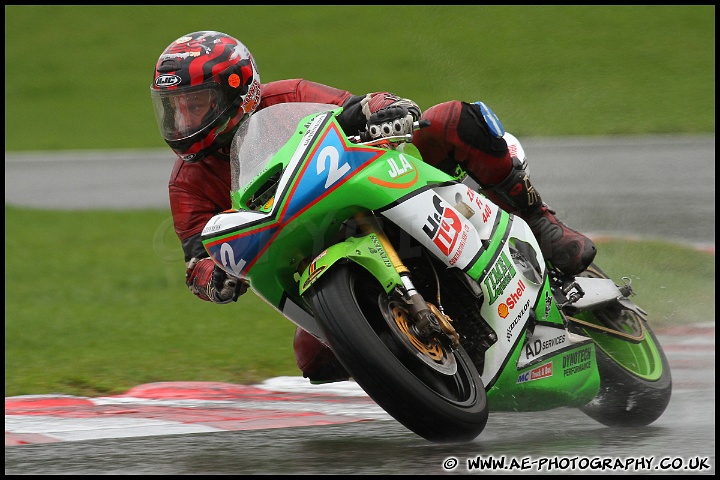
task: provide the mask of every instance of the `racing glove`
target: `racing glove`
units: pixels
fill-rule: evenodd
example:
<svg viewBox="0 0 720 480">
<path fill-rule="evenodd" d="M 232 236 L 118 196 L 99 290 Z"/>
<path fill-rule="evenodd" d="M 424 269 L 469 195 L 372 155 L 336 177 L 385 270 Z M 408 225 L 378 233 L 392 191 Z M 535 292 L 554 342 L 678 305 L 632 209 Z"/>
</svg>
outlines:
<svg viewBox="0 0 720 480">
<path fill-rule="evenodd" d="M 219 304 L 224 304 L 237 301 L 237 299 L 247 291 L 248 287 L 248 282 L 242 279 L 230 276 L 221 269 L 215 265 L 211 258 L 207 257 L 201 259 L 193 258 L 188 262 L 186 273 L 186 284 L 191 292 L 203 300 Z"/>
<path fill-rule="evenodd" d="M 385 93 L 373 96 L 368 95 L 361 102 L 363 112 L 367 119 L 367 128 L 363 136 L 368 139 L 373 139 L 401 135 L 414 134 L 413 122 L 418 120 L 422 114 L 418 105 L 411 100 L 402 98 L 390 93 Z"/>
</svg>

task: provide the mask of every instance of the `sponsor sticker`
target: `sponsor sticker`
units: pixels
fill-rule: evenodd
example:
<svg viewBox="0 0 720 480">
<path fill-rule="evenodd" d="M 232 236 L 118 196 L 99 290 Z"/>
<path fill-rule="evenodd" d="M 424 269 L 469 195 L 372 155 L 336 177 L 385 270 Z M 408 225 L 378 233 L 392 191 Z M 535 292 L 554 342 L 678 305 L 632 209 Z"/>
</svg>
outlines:
<svg viewBox="0 0 720 480">
<path fill-rule="evenodd" d="M 516 383 L 518 384 L 550 377 L 553 375 L 553 367 L 552 362 L 548 362 L 533 369 L 523 373 L 518 376 Z"/>
</svg>

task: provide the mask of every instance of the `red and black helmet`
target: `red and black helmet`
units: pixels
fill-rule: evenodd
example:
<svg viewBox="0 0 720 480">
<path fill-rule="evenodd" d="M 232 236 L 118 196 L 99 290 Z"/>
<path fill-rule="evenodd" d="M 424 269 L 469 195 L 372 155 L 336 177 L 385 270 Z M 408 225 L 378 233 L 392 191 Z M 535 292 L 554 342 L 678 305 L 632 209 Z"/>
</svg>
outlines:
<svg viewBox="0 0 720 480">
<path fill-rule="evenodd" d="M 162 136 L 176 154 L 189 163 L 197 162 L 206 156 L 229 145 L 236 130 L 255 110 L 260 102 L 260 77 L 253 57 L 247 48 L 234 37 L 215 31 L 199 31 L 182 36 L 169 45 L 160 56 L 157 63 L 151 93 L 155 114 Z"/>
</svg>

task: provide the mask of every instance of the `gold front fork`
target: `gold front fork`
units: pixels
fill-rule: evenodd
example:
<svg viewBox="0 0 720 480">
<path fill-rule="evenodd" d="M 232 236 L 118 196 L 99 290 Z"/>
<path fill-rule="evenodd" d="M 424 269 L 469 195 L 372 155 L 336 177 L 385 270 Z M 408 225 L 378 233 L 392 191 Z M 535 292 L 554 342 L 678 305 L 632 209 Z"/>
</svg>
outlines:
<svg viewBox="0 0 720 480">
<path fill-rule="evenodd" d="M 416 289 L 410 277 L 410 271 L 404 264 L 379 224 L 378 220 L 372 214 L 362 213 L 355 216 L 356 222 L 363 233 L 367 234 L 372 233 L 376 235 L 392 264 L 400 276 L 405 290 L 403 296 L 408 306 L 409 312 L 414 321 L 413 325 L 419 337 L 426 340 L 443 332 L 451 338 L 454 345 L 458 344 L 458 335 L 450 324 L 451 320 L 443 314 L 432 304 L 427 303 L 423 297 Z"/>
<path fill-rule="evenodd" d="M 379 224 L 377 220 L 372 214 L 366 213 L 356 214 L 355 219 L 362 232 L 366 234 L 373 233 L 377 236 L 383 248 L 397 271 L 402 277 L 410 274 L 409 270 L 404 264 Z"/>
</svg>

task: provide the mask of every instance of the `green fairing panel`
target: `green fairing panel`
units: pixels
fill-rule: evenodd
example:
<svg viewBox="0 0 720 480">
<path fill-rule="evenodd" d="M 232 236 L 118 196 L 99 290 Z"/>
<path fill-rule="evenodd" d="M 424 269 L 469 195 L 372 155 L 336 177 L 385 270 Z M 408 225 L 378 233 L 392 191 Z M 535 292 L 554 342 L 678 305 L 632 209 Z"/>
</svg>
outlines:
<svg viewBox="0 0 720 480">
<path fill-rule="evenodd" d="M 591 342 L 587 342 L 561 352 L 538 363 L 521 369 L 509 368 L 504 369 L 501 375 L 487 393 L 490 408 L 494 411 L 543 411 L 561 407 L 582 407 L 596 397 L 600 386 L 600 378 L 596 367 L 595 346 Z M 522 352 L 525 335 L 508 361 L 508 365 L 516 365 Z"/>
<path fill-rule="evenodd" d="M 400 277 L 375 234 L 371 234 L 361 237 L 352 237 L 341 243 L 335 244 L 319 254 L 303 272 L 299 280 L 299 293 L 302 294 L 335 263 L 344 259 L 351 260 L 367 269 L 379 282 L 387 292 L 391 292 L 395 285 L 401 285 Z"/>
<path fill-rule="evenodd" d="M 594 340 L 598 348 L 603 351 L 618 364 L 631 373 L 649 381 L 656 381 L 660 379 L 663 373 L 663 367 L 662 362 L 655 360 L 660 358 L 659 349 L 649 334 L 645 334 L 643 342 L 634 343 L 613 335 L 608 335 L 600 331 L 589 328 L 584 328 L 585 333 Z M 602 323 L 593 316 L 592 312 L 583 312 L 575 316 L 587 322 L 602 325 Z"/>
</svg>

